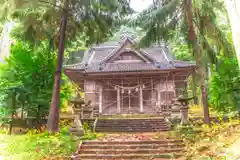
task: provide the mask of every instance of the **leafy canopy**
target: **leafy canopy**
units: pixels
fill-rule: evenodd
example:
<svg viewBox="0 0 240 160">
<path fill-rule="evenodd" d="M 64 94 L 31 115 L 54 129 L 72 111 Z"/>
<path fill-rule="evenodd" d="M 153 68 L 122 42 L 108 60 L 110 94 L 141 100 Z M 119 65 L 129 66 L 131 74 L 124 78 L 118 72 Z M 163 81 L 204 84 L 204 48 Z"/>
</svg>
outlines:
<svg viewBox="0 0 240 160">
<path fill-rule="evenodd" d="M 81 37 L 87 45 L 100 42 L 106 39 L 117 27 L 120 23 L 122 17 L 132 12 L 132 10 L 129 5 L 129 0 L 69 0 L 70 3 L 67 9 L 64 8 L 64 4 L 65 0 L 10 0 L 6 1 L 1 1 L 0 4 L 1 19 L 3 20 L 7 18 L 13 20 L 20 25 L 15 29 L 15 36 L 19 37 L 32 43 L 39 43 L 43 40 L 49 39 L 49 44 L 56 48 L 59 42 L 59 36 L 61 19 L 63 12 L 68 11 L 68 21 L 66 34 L 66 38 L 70 41 L 75 41 L 75 37 Z"/>
<path fill-rule="evenodd" d="M 224 9 L 224 4 L 219 0 L 212 0 L 208 1 L 204 0 L 193 1 L 191 8 L 190 8 L 187 0 L 165 0 L 163 1 L 157 1 L 150 6 L 150 7 L 143 11 L 134 18 L 130 20 L 129 24 L 134 27 L 138 26 L 142 28 L 145 32 L 145 34 L 140 41 L 140 45 L 144 46 L 148 46 L 154 43 L 159 43 L 162 41 L 176 41 L 181 43 L 179 44 L 187 44 L 191 50 L 193 44 L 191 40 L 192 38 L 189 30 L 187 18 L 188 18 L 187 14 L 190 9 L 193 13 L 193 18 L 194 32 L 196 33 L 201 54 L 201 59 L 204 65 L 209 62 L 213 63 L 217 63 L 217 55 L 223 54 L 227 56 L 231 56 L 235 55 L 233 47 L 224 31 L 226 31 L 221 27 L 224 25 L 219 23 L 219 17 L 223 17 L 226 13 Z"/>
<path fill-rule="evenodd" d="M 17 108 L 20 108 L 24 106 L 24 110 L 35 115 L 35 114 L 40 106 L 44 117 L 48 112 L 49 106 L 51 98 L 51 94 L 53 85 L 53 76 L 55 71 L 55 67 L 56 53 L 49 51 L 46 43 L 44 42 L 39 46 L 38 46 L 37 50 L 27 43 L 17 41 L 11 48 L 11 52 L 10 56 L 6 59 L 6 63 L 1 66 L 1 72 L 0 81 L 1 79 L 0 89 L 1 95 L 5 95 L 0 103 L 5 104 L 5 108 L 11 109 L 11 103 L 8 103 L 8 99 L 12 97 L 12 88 L 16 88 L 15 89 L 17 93 L 16 98 L 18 103 Z M 61 95 L 62 99 L 62 103 L 68 96 L 71 92 L 69 87 L 63 84 Z"/>
</svg>

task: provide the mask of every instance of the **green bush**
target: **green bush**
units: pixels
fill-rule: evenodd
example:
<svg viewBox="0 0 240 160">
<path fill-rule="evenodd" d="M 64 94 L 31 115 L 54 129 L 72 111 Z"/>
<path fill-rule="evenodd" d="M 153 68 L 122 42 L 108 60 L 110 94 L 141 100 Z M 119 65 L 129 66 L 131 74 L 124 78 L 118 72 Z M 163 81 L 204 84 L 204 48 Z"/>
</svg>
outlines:
<svg viewBox="0 0 240 160">
<path fill-rule="evenodd" d="M 238 64 L 236 58 L 221 58 L 219 64 L 216 68 L 218 72 L 214 73 L 211 80 L 210 91 L 210 102 L 215 110 L 219 112 L 228 113 L 236 111 L 240 111 L 240 78 Z"/>
</svg>

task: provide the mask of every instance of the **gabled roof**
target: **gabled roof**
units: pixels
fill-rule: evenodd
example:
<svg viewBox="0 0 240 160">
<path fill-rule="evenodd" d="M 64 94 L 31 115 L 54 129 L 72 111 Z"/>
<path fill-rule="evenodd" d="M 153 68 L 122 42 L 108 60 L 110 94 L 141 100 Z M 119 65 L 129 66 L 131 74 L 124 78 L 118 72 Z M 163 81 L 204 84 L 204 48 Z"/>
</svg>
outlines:
<svg viewBox="0 0 240 160">
<path fill-rule="evenodd" d="M 94 46 L 84 53 L 84 56 L 82 62 L 77 64 L 64 66 L 66 70 L 75 70 L 84 71 L 85 73 L 114 72 L 128 72 L 135 71 L 164 70 L 168 69 L 187 68 L 193 68 L 196 66 L 195 63 L 181 61 L 175 60 L 170 50 L 166 46 L 162 45 L 157 45 L 147 48 L 136 49 L 133 45 L 137 43 L 130 37 L 126 35 L 118 41 L 114 41 L 108 42 Z M 129 45 L 131 52 L 138 54 L 144 58 L 149 59 L 148 63 L 144 62 L 140 62 L 138 63 L 134 62 L 124 63 L 113 63 L 109 60 L 117 54 L 128 49 L 129 51 Z"/>
</svg>

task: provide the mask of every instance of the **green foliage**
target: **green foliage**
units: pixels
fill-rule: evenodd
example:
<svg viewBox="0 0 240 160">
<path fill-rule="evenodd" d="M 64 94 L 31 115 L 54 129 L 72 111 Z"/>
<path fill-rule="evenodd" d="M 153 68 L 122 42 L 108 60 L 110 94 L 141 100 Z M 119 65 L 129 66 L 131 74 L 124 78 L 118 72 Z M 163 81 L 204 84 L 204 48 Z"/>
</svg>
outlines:
<svg viewBox="0 0 240 160">
<path fill-rule="evenodd" d="M 212 105 L 216 111 L 221 112 L 228 113 L 234 111 L 240 111 L 240 78 L 237 59 L 235 57 L 234 59 L 230 58 L 224 58 L 222 57 L 218 66 L 216 66 L 218 72 L 214 73 L 214 74 L 211 80 L 210 91 L 210 101 Z"/>
<path fill-rule="evenodd" d="M 84 133 L 86 133 L 90 132 L 89 126 L 88 122 L 84 122 L 83 127 Z"/>
<path fill-rule="evenodd" d="M 94 0 L 86 1 L 78 0 L 74 0 L 69 2 L 68 11 L 68 22 L 67 26 L 66 37 L 69 41 L 67 41 L 70 46 L 73 41 L 78 41 L 80 36 L 81 43 L 89 45 L 94 43 L 98 43 L 107 38 L 111 35 L 112 31 L 116 30 L 123 16 L 127 14 L 133 12 L 129 5 L 129 0 L 106 0 L 100 1 Z M 43 40 L 48 40 L 50 46 L 54 48 L 58 47 L 59 41 L 60 26 L 62 14 L 65 10 L 64 5 L 65 0 L 61 0 L 56 3 L 56 0 L 41 1 L 37 0 L 26 1 L 20 0 L 10 0 L 8 1 L 1 1 L 0 4 L 1 5 L 0 10 L 2 14 L 0 18 L 4 20 L 7 16 L 20 24 L 17 27 L 14 32 L 15 36 L 20 38 L 31 43 L 38 44 Z"/>
<path fill-rule="evenodd" d="M 1 78 L 4 82 L 1 86 L 1 90 L 3 91 L 12 86 L 17 87 L 16 91 L 17 93 L 16 98 L 20 106 L 27 104 L 26 108 L 28 111 L 33 113 L 38 112 L 38 107 L 42 106 L 41 107 L 42 113 L 46 112 L 49 104 L 49 100 L 51 96 L 51 89 L 53 85 L 53 75 L 55 67 L 54 62 L 55 58 L 54 54 L 49 52 L 44 46 L 44 44 L 41 48 L 40 46 L 36 52 L 32 47 L 25 43 L 18 43 L 18 42 L 11 47 L 11 54 L 7 60 L 6 58 L 6 64 L 2 67 L 3 72 Z M 10 94 L 5 92 L 8 96 Z M 10 104 L 6 104 L 7 106 Z"/>
<path fill-rule="evenodd" d="M 9 97 L 11 97 L 11 92 L 8 91 L 14 87 L 17 93 L 16 97 L 17 103 L 17 108 L 22 108 L 27 112 L 29 116 L 38 116 L 39 117 L 46 116 L 48 112 L 51 99 L 53 84 L 53 79 L 55 68 L 56 55 L 54 52 L 50 52 L 46 43 L 41 43 L 37 49 L 27 43 L 17 42 L 11 47 L 11 54 L 4 65 L 2 65 L 1 70 L 2 72 L 0 77 L 1 81 L 0 88 L 1 95 L 5 95 L 1 102 L 5 108 L 11 108 L 11 105 L 8 101 Z M 61 105 L 62 107 L 71 94 L 72 90 L 67 81 L 66 77 L 63 77 L 63 84 L 61 90 Z"/>
<path fill-rule="evenodd" d="M 103 135 L 93 132 L 89 127 L 89 123 L 88 122 L 84 122 L 83 127 L 84 132 L 84 136 L 83 136 L 79 139 L 84 140 L 93 140 L 97 138 L 102 136 Z"/>
<path fill-rule="evenodd" d="M 77 143 L 74 137 L 72 137 L 68 132 L 67 134 L 65 129 L 61 129 L 61 130 L 58 134 L 54 135 L 50 135 L 49 133 L 45 132 L 40 134 L 36 134 L 31 132 L 25 135 L 16 135 L 10 136 L 6 135 L 2 135 L 4 138 L 3 143 L 5 142 L 7 146 L 4 151 L 4 153 L 9 160 L 22 160 L 29 159 L 33 160 L 46 159 L 49 157 L 49 159 L 55 157 L 53 156 L 60 157 L 68 157 L 75 151 L 77 147 Z"/>
<path fill-rule="evenodd" d="M 217 55 L 223 54 L 227 56 L 234 56 L 234 51 L 233 46 L 231 42 L 228 37 L 228 33 L 226 32 L 226 28 L 229 28 L 229 25 L 224 17 L 225 12 L 223 3 L 220 0 L 208 1 L 201 0 L 197 1 L 193 1 L 192 9 L 188 7 L 188 1 L 180 0 L 170 0 L 168 1 L 158 1 L 139 14 L 135 17 L 130 20 L 129 25 L 142 28 L 145 33 L 140 41 L 140 45 L 144 46 L 148 46 L 154 43 L 159 43 L 162 41 L 168 41 L 176 54 L 176 58 L 183 60 L 192 60 L 194 54 L 192 50 L 192 43 L 188 26 L 187 15 L 189 10 L 193 11 L 193 23 L 199 47 L 199 51 L 201 52 L 200 58 L 202 62 L 203 68 L 208 63 L 217 63 L 216 59 Z M 224 25 L 218 22 L 224 19 L 226 23 Z"/>
<path fill-rule="evenodd" d="M 189 61 L 193 60 L 193 56 L 192 51 L 187 44 L 175 41 L 171 41 L 170 44 L 172 51 L 177 60 L 188 61 Z"/>
<path fill-rule="evenodd" d="M 93 132 L 90 132 L 86 134 L 79 139 L 83 140 L 93 140 L 97 138 L 97 134 Z"/>
<path fill-rule="evenodd" d="M 84 136 L 80 137 L 81 140 L 93 140 L 98 139 L 99 140 L 104 138 L 106 136 L 102 133 L 97 133 L 90 130 L 86 131 L 88 132 L 85 132 Z"/>
</svg>

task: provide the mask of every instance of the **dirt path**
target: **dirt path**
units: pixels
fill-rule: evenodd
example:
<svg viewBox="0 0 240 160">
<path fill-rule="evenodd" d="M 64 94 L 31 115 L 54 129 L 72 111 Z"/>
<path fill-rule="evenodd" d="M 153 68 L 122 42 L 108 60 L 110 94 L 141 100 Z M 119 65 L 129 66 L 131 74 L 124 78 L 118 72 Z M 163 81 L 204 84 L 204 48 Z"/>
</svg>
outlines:
<svg viewBox="0 0 240 160">
<path fill-rule="evenodd" d="M 5 152 L 7 145 L 7 143 L 4 137 L 6 136 L 0 134 L 0 160 L 6 160 L 7 159 L 6 156 L 6 150 Z"/>
<path fill-rule="evenodd" d="M 238 140 L 232 144 L 229 148 L 226 149 L 226 153 L 228 156 L 229 160 L 240 160 L 240 139 Z"/>
<path fill-rule="evenodd" d="M 7 144 L 0 144 L 0 160 L 6 160 L 6 155 L 5 157 L 4 152 L 6 145 Z"/>
</svg>

